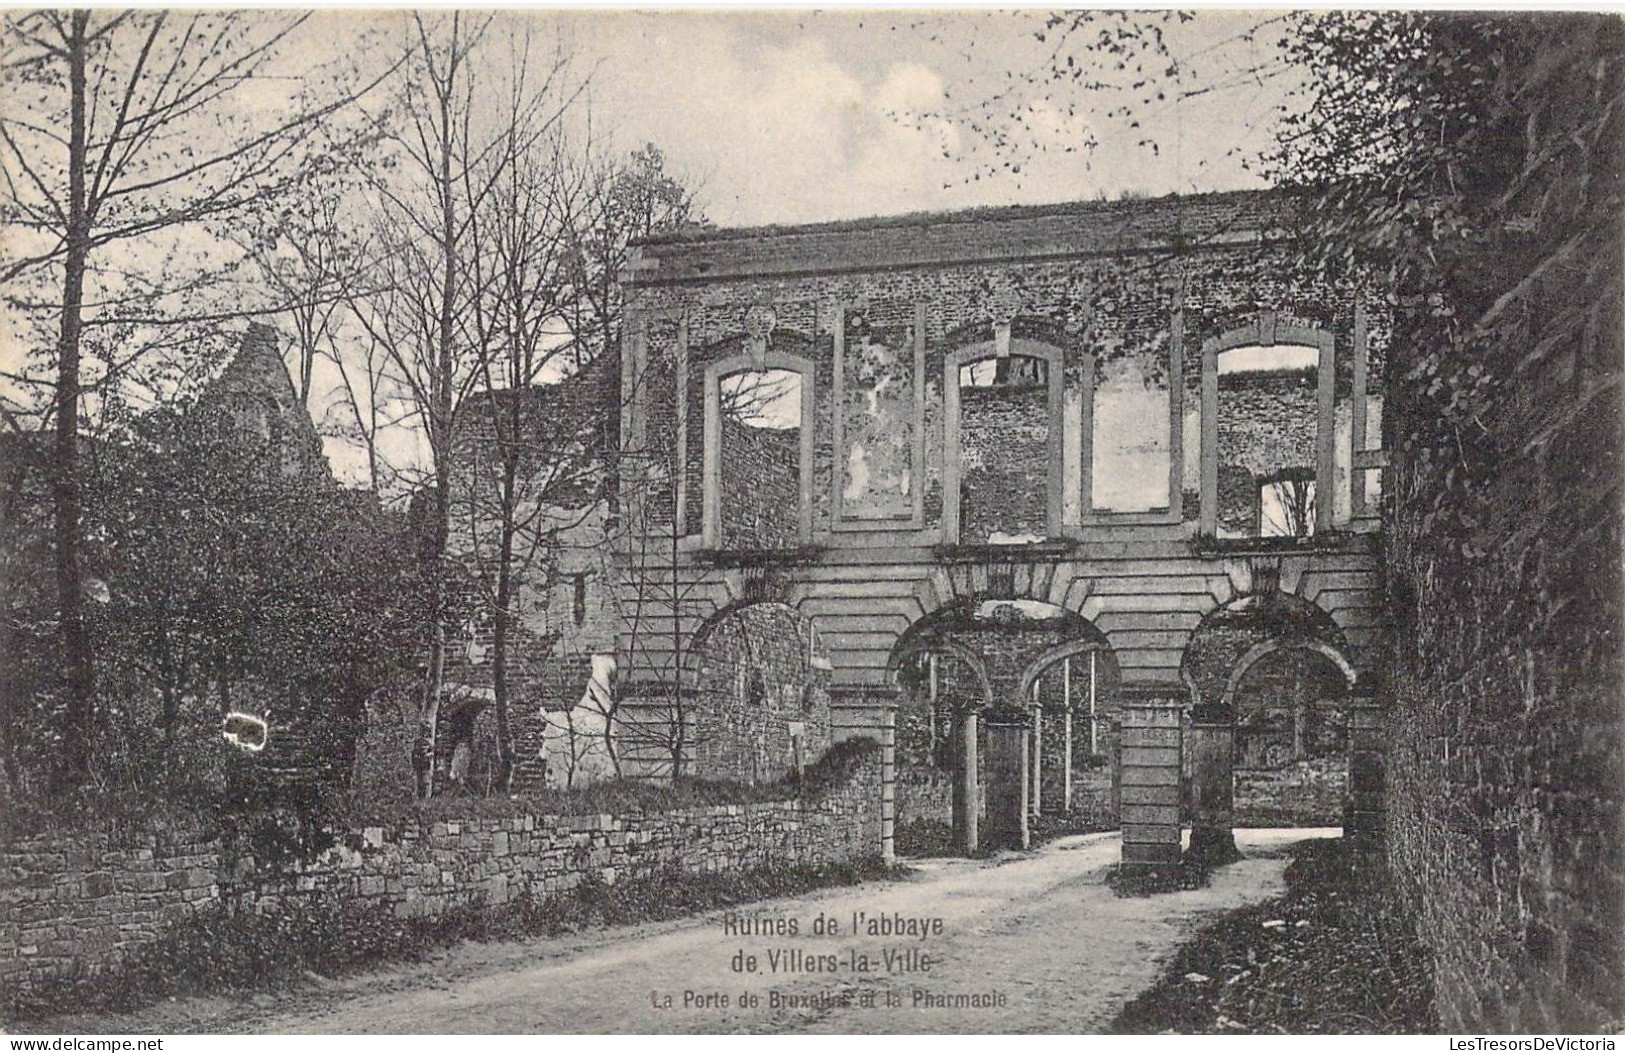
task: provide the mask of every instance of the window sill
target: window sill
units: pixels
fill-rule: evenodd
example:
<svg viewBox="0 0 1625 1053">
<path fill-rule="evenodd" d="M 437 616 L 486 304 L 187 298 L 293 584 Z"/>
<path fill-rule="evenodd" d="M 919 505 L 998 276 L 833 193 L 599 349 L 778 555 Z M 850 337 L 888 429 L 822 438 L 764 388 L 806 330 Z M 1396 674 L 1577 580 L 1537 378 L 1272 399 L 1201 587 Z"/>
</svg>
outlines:
<svg viewBox="0 0 1625 1053">
<path fill-rule="evenodd" d="M 938 560 L 946 562 L 981 563 L 1025 561 L 1034 558 L 1062 557 L 1071 554 L 1079 545 L 1074 539 L 1053 538 L 1042 541 L 1016 544 L 966 543 L 941 544 L 933 547 L 933 554 Z"/>
<path fill-rule="evenodd" d="M 700 549 L 695 554 L 695 561 L 713 566 L 726 568 L 803 566 L 816 564 L 826 550 L 822 545 L 804 545 L 795 548 L 783 549 Z"/>
<path fill-rule="evenodd" d="M 1193 547 L 1198 555 L 1274 555 L 1340 549 L 1363 544 L 1369 534 L 1340 528 L 1300 537 L 1263 537 L 1219 538 L 1198 534 L 1193 537 Z"/>
</svg>

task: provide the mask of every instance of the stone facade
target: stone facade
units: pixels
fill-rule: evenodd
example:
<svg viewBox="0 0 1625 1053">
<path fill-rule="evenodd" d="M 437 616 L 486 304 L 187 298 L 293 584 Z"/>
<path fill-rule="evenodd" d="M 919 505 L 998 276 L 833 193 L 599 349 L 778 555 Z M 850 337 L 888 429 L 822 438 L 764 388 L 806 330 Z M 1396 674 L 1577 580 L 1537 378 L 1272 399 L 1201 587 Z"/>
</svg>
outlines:
<svg viewBox="0 0 1625 1053">
<path fill-rule="evenodd" d="M 691 873 L 739 872 L 760 868 L 869 860 L 882 855 L 880 755 L 871 750 L 844 784 L 817 795 L 756 803 L 620 815 L 553 816 L 528 815 L 368 827 L 343 833 L 339 844 L 308 864 L 281 871 L 258 865 L 230 841 L 207 837 L 136 834 L 115 842 L 104 836 L 40 837 L 0 845 L 0 986 L 7 1005 L 61 981 L 112 971 L 126 954 L 159 938 L 174 919 L 211 906 L 296 918 L 310 900 L 338 898 L 348 905 L 379 904 L 401 917 L 429 916 L 470 904 L 500 905 L 526 893 L 539 897 L 568 891 L 589 877 L 611 883 L 677 869 Z"/>
<path fill-rule="evenodd" d="M 901 780 L 922 721 L 901 674 L 922 650 L 955 657 L 961 711 L 1033 710 L 1031 797 L 1044 810 L 1065 799 L 1065 761 L 1073 760 L 1074 802 L 1115 811 L 1086 758 L 1054 741 L 1066 724 L 1048 669 L 1091 648 L 1112 668 L 1112 685 L 1095 693 L 1097 756 L 1115 756 L 1118 706 L 1125 695 L 1220 706 L 1228 672 L 1199 676 L 1190 649 L 1210 615 L 1277 594 L 1317 610 L 1350 680 L 1370 668 L 1382 636 L 1375 488 L 1354 460 L 1381 461 L 1376 432 L 1390 327 L 1387 297 L 1371 282 L 1332 282 L 1295 270 L 1289 245 L 1295 203 L 1281 194 L 1246 193 L 898 217 L 821 225 L 661 236 L 643 244 L 627 273 L 628 313 L 622 344 L 622 461 L 639 465 L 640 484 L 621 493 L 638 556 L 622 563 L 629 593 L 658 596 L 623 633 L 619 649 L 629 693 L 652 700 L 674 697 L 693 641 L 769 576 L 774 597 L 807 617 L 829 644 L 831 717 L 835 738 L 897 726 Z M 804 380 L 796 457 L 798 531 L 765 548 L 719 520 L 738 505 L 742 464 L 725 453 L 722 379 L 744 370 L 796 370 Z M 1283 472 L 1314 478 L 1314 536 L 1258 538 L 1262 487 Z M 942 633 L 943 620 L 1000 600 L 1064 615 L 1055 634 Z M 1219 372 L 1219 354 L 1292 347 L 1272 369 Z M 936 796 L 899 792 L 899 808 L 939 809 Z M 790 480 L 788 442 L 764 487 Z M 933 771 L 952 770 L 953 758 L 933 757 Z M 1087 730 L 1074 696 L 1073 731 Z"/>
</svg>

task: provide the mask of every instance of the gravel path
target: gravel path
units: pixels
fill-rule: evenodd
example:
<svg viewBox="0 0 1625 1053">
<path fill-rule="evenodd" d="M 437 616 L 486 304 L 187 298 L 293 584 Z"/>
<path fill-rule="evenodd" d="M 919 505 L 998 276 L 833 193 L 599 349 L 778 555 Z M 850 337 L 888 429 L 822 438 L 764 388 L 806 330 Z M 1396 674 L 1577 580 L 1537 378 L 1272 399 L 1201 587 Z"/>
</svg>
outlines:
<svg viewBox="0 0 1625 1053">
<path fill-rule="evenodd" d="M 1334 831 L 1239 831 L 1238 842 L 1250 858 L 1218 872 L 1208 888 L 1141 899 L 1117 898 L 1103 883 L 1107 866 L 1118 859 L 1117 835 L 1090 835 L 1057 841 L 1035 854 L 987 861 L 928 861 L 914 880 L 832 890 L 744 909 L 741 915 L 797 922 L 797 937 L 729 934 L 720 912 L 669 925 L 616 930 L 565 949 L 530 945 L 534 959 L 439 987 L 384 991 L 341 999 L 328 1010 L 271 1017 L 253 1028 L 261 1032 L 367 1033 L 730 1032 L 1084 1032 L 1103 1029 L 1128 999 L 1152 984 L 1175 948 L 1211 915 L 1281 894 L 1285 860 L 1277 851 L 1293 841 Z M 942 932 L 920 938 L 849 935 L 852 913 L 940 919 Z M 984 996 L 982 1005 L 956 1008 L 931 1006 L 915 994 Z M 836 965 L 833 972 L 786 972 L 794 950 Z M 820 913 L 838 919 L 842 932 L 833 936 L 811 936 L 811 926 Z M 734 957 L 740 952 L 757 957 L 755 973 L 734 972 Z M 891 963 L 913 971 L 886 972 L 885 950 L 917 951 Z M 739 1005 L 746 992 L 760 1000 L 752 1008 Z M 779 949 L 778 972 L 767 955 Z M 875 971 L 861 972 L 863 956 Z"/>
</svg>

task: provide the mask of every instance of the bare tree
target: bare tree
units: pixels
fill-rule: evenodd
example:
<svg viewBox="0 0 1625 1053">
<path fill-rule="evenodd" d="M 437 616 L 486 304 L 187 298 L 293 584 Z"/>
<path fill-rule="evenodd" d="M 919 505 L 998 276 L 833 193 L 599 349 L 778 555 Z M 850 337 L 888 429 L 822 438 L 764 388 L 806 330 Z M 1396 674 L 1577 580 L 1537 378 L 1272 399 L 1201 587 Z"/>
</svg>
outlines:
<svg viewBox="0 0 1625 1053">
<path fill-rule="evenodd" d="M 52 488 L 58 608 L 65 710 L 65 781 L 80 784 L 90 775 L 94 680 L 84 594 L 80 438 L 86 362 L 98 358 L 102 384 L 116 383 L 135 357 L 122 349 L 132 324 L 168 323 L 195 311 L 194 296 L 221 264 L 181 273 L 169 266 L 181 245 L 205 236 L 201 226 L 286 190 L 309 160 L 313 132 L 366 88 L 338 82 L 323 88 L 320 100 L 265 86 L 277 56 L 305 19 L 227 13 L 150 11 L 98 12 L 82 10 L 15 13 L 4 20 L 6 107 L 0 118 L 0 172 L 4 173 L 6 244 L 0 270 L 8 307 L 41 334 L 52 331 L 49 379 L 18 372 L 8 379 L 50 392 L 39 418 L 54 422 Z"/>
<path fill-rule="evenodd" d="M 551 586 L 561 534 L 581 524 L 599 503 L 596 485 L 603 458 L 597 422 L 572 407 L 557 405 L 561 386 L 544 382 L 579 366 L 578 345 L 564 322 L 579 293 L 573 234 L 575 216 L 584 206 L 591 180 L 564 135 L 553 132 L 540 141 L 524 142 L 530 131 L 516 99 L 503 150 L 492 161 L 505 169 L 475 223 L 480 249 L 471 259 L 481 293 L 472 316 L 486 354 L 479 365 L 484 389 L 476 403 L 479 425 L 466 437 L 478 447 L 467 460 L 472 474 L 468 491 L 470 553 L 493 615 L 492 680 L 499 757 L 498 784 L 505 793 L 511 787 L 515 757 L 510 713 L 517 601 L 524 589 Z"/>
<path fill-rule="evenodd" d="M 696 201 L 695 190 L 666 168 L 663 154 L 652 142 L 621 158 L 596 162 L 584 207 L 575 214 L 576 283 L 579 293 L 572 305 L 569 322 L 584 358 L 618 349 L 623 302 L 619 277 L 630 259 L 631 247 L 639 240 L 658 233 L 707 224 Z"/>
<path fill-rule="evenodd" d="M 413 14 L 406 43 L 398 128 L 388 139 L 395 163 L 388 180 L 373 185 L 382 202 L 375 249 L 377 289 L 356 300 L 359 322 L 382 349 L 423 438 L 428 464 L 423 492 L 427 505 L 428 660 L 414 758 L 418 796 L 432 796 L 436 730 L 445 673 L 453 467 L 462 415 L 471 393 L 484 383 L 498 343 L 502 337 L 485 282 L 492 276 L 498 236 L 490 226 L 516 169 L 555 128 L 571 97 L 558 89 L 568 63 L 559 55 L 534 70 L 526 47 L 493 64 L 496 16 L 455 13 L 439 17 Z"/>
<path fill-rule="evenodd" d="M 322 358 L 339 359 L 336 348 L 346 295 L 360 290 L 367 247 L 365 238 L 346 218 L 356 196 L 343 172 L 315 172 L 298 182 L 296 192 L 281 200 L 265 202 L 222 233 L 238 245 L 254 265 L 254 278 L 266 284 L 282 318 L 290 322 L 294 338 L 292 373 L 298 398 L 314 413 L 319 393 L 314 390 L 315 363 Z"/>
</svg>

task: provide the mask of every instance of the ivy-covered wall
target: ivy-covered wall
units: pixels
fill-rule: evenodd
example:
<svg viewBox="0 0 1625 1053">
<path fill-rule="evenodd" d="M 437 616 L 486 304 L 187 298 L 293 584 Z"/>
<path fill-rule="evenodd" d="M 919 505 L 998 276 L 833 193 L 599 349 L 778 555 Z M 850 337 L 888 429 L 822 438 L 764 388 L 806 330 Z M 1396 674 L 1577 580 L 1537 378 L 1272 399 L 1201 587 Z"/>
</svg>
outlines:
<svg viewBox="0 0 1625 1053">
<path fill-rule="evenodd" d="M 1415 302 L 1395 346 L 1407 350 L 1390 393 L 1391 505 L 1385 518 L 1393 653 L 1389 676 L 1388 831 L 1392 869 L 1416 907 L 1421 937 L 1433 950 L 1442 1022 L 1449 1028 L 1482 1031 L 1613 1031 L 1625 1020 L 1625 737 L 1622 733 L 1620 413 L 1622 232 L 1617 204 L 1570 227 L 1509 228 L 1473 252 L 1481 285 L 1456 289 L 1455 318 L 1442 317 L 1439 300 Z M 1585 201 L 1573 168 L 1558 180 L 1559 203 Z M 1617 137 L 1607 152 L 1610 178 L 1618 185 L 1622 154 Z"/>
</svg>

